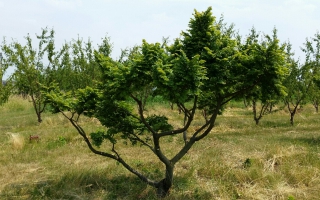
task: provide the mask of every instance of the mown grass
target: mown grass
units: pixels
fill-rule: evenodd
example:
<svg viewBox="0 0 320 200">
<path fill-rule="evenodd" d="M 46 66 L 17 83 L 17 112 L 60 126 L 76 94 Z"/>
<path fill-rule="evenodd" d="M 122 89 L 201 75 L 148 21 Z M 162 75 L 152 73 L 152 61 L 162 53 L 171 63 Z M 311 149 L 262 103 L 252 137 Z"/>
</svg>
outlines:
<svg viewBox="0 0 320 200">
<path fill-rule="evenodd" d="M 289 120 L 289 114 L 284 110 L 265 116 L 261 121 L 259 126 L 255 125 L 250 109 L 244 108 L 241 103 L 233 102 L 226 109 L 223 115 L 218 117 L 216 126 L 208 137 L 197 143 L 177 165 L 175 169 L 174 185 L 167 199 L 320 199 L 320 117 L 310 105 L 305 106 L 302 112 L 298 113 L 295 119 L 295 125 L 291 126 Z M 156 199 L 155 190 L 138 179 L 121 166 L 112 160 L 95 155 L 90 152 L 81 138 L 70 124 L 60 115 L 44 114 L 42 123 L 38 124 L 30 102 L 18 97 L 12 97 L 9 102 L 0 108 L 0 184 L 0 199 Z M 163 175 L 163 166 L 152 153 L 143 147 L 127 145 L 119 143 L 117 148 L 128 162 L 142 172 L 152 178 L 160 180 Z M 171 122 L 181 118 L 177 110 L 171 111 L 169 105 L 162 104 L 161 101 L 154 101 L 151 107 L 147 108 L 149 114 L 159 113 L 170 114 L 169 118 Z M 173 155 L 183 144 L 182 136 L 164 138 L 162 145 L 168 155 Z M 97 120 L 84 118 L 82 124 L 89 133 L 101 125 Z M 29 142 L 29 135 L 40 135 L 40 141 Z M 195 121 L 191 130 L 195 130 L 201 123 L 202 119 Z M 108 145 L 102 145 L 100 150 L 108 149 Z M 181 123 L 174 122 L 174 126 L 179 127 Z"/>
</svg>

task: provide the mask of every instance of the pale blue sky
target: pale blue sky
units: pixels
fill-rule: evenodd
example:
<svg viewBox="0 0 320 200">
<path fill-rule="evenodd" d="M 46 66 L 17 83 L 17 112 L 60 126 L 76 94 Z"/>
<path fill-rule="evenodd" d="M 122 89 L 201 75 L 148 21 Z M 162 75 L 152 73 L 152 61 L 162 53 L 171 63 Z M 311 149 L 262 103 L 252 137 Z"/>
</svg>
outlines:
<svg viewBox="0 0 320 200">
<path fill-rule="evenodd" d="M 212 6 L 214 15 L 218 18 L 223 14 L 227 24 L 233 23 L 241 35 L 245 36 L 254 25 L 258 31 L 270 34 L 274 26 L 278 29 L 278 35 L 282 42 L 290 40 L 297 57 L 303 57 L 300 48 L 308 37 L 312 37 L 320 28 L 320 0 L 198 0 L 90 0 L 0 0 L 0 35 L 1 41 L 4 36 L 9 40 L 13 38 L 24 43 L 23 37 L 28 33 L 32 36 L 41 32 L 41 28 L 47 27 L 56 30 L 56 43 L 59 48 L 64 41 L 68 41 L 79 36 L 86 40 L 90 37 L 94 44 L 101 43 L 101 38 L 108 33 L 114 46 L 113 57 L 118 57 L 121 49 L 141 43 L 143 38 L 150 42 L 160 42 L 164 36 L 173 39 L 179 36 L 182 30 L 187 30 L 189 20 L 192 16 L 194 10 L 203 11 Z"/>
</svg>

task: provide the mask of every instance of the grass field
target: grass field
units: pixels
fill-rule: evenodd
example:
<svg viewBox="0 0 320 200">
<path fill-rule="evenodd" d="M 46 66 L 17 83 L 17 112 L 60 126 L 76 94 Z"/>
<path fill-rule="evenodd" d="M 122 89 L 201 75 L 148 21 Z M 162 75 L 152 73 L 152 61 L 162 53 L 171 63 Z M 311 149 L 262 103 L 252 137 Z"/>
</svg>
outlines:
<svg viewBox="0 0 320 200">
<path fill-rule="evenodd" d="M 294 127 L 289 124 L 289 113 L 284 110 L 263 117 L 259 126 L 255 125 L 251 111 L 240 103 L 230 103 L 222 115 L 218 117 L 216 125 L 209 136 L 195 145 L 175 168 L 174 185 L 167 199 L 283 199 L 287 200 L 320 199 L 320 114 L 315 113 L 311 105 L 304 106 L 303 110 L 296 115 Z M 42 123 L 38 124 L 30 102 L 17 97 L 12 97 L 9 102 L 0 108 L 0 199 L 156 199 L 156 193 L 154 189 L 141 181 L 121 166 L 112 160 L 92 154 L 75 130 L 60 114 L 55 115 L 48 113 L 44 114 Z M 163 167 L 153 154 L 143 147 L 119 144 L 119 151 L 129 163 L 152 178 L 162 179 Z M 170 137 L 164 141 L 167 154 L 172 154 L 184 143 L 181 137 Z M 100 126 L 98 120 L 86 118 L 81 121 L 88 133 Z M 170 113 L 169 105 L 154 104 L 156 111 Z M 39 135 L 40 140 L 29 141 L 30 135 Z M 175 110 L 172 119 L 178 115 Z M 191 129 L 197 127 L 197 121 Z M 102 145 L 101 149 L 108 147 Z"/>
</svg>

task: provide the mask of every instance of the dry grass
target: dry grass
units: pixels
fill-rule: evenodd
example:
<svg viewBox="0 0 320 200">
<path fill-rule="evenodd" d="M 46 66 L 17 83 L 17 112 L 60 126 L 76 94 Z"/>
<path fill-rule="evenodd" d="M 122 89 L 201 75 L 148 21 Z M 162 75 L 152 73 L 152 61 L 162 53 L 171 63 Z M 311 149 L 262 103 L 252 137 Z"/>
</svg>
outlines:
<svg viewBox="0 0 320 200">
<path fill-rule="evenodd" d="M 320 199 L 320 136 L 318 131 L 320 127 L 320 119 L 311 106 L 305 106 L 303 112 L 297 113 L 295 126 L 290 126 L 288 113 L 284 111 L 278 112 L 264 117 L 259 126 L 255 125 L 249 109 L 242 107 L 241 103 L 232 103 L 217 120 L 216 126 L 210 135 L 202 141 L 197 143 L 176 166 L 174 184 L 170 195 L 165 199 L 290 199 Z M 29 102 L 18 97 L 10 98 L 9 103 L 0 108 L 2 114 L 0 118 L 0 182 L 6 184 L 0 184 L 0 199 L 156 199 L 155 190 L 138 179 L 114 161 L 93 154 L 87 149 L 86 145 L 70 124 L 60 115 L 45 114 L 43 121 L 40 125 L 36 122 L 36 117 Z M 119 141 L 116 147 L 124 158 L 133 166 L 151 178 L 159 179 L 163 177 L 163 166 L 152 153 L 143 147 L 126 145 Z M 176 127 L 182 126 L 182 117 L 177 110 L 171 111 L 169 105 L 154 103 L 152 107 L 148 108 L 149 115 L 158 114 L 169 115 L 169 120 Z M 171 137 L 162 140 L 162 146 L 168 156 L 175 154 L 183 145 L 183 140 L 181 136 Z M 96 119 L 83 118 L 82 123 L 88 132 L 93 131 L 101 125 Z M 190 134 L 195 129 L 204 121 L 199 116 L 189 131 Z M 29 135 L 40 135 L 40 141 L 29 142 Z M 104 143 L 99 150 L 110 150 L 110 145 Z"/>
<path fill-rule="evenodd" d="M 11 143 L 13 151 L 14 150 L 20 150 L 24 147 L 25 141 L 25 139 L 23 137 L 16 133 L 9 133 L 9 132 L 5 134 L 9 135 L 10 138 L 9 143 Z"/>
</svg>

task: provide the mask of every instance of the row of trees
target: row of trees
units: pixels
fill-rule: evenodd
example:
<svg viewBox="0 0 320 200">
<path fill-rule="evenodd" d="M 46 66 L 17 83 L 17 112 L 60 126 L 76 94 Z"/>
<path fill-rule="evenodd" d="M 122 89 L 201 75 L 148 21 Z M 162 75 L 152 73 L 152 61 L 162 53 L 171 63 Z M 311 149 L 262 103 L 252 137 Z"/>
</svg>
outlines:
<svg viewBox="0 0 320 200">
<path fill-rule="evenodd" d="M 320 34 L 316 33 L 314 37 L 310 39 L 306 39 L 306 42 L 301 49 L 306 53 L 305 61 L 302 65 L 298 60 L 293 59 L 294 54 L 292 51 L 290 43 L 286 43 L 286 53 L 285 64 L 288 70 L 287 74 L 280 84 L 283 89 L 284 93 L 275 93 L 273 92 L 269 93 L 265 92 L 258 87 L 248 96 L 244 97 L 252 103 L 252 108 L 255 121 L 257 125 L 262 116 L 286 107 L 290 114 L 290 123 L 294 125 L 294 116 L 301 107 L 308 102 L 312 103 L 317 113 L 318 113 L 318 107 L 320 100 L 320 87 L 319 83 L 320 73 L 319 69 L 320 65 L 319 61 L 320 55 Z M 275 105 L 278 105 L 278 109 L 272 110 Z M 259 108 L 257 105 L 258 101 L 260 104 Z M 273 59 L 274 56 L 270 55 Z"/>
<path fill-rule="evenodd" d="M 70 91 L 74 92 L 78 89 L 88 86 L 94 86 L 95 82 L 100 79 L 101 73 L 97 64 L 94 59 L 94 50 L 91 40 L 85 42 L 80 38 L 64 44 L 61 49 L 57 50 L 54 41 L 54 30 L 48 30 L 47 28 L 42 30 L 41 35 L 36 35 L 38 43 L 37 49 L 33 46 L 36 42 L 32 41 L 31 35 L 26 35 L 26 45 L 13 40 L 10 44 L 4 39 L 1 47 L 3 58 L 1 64 L 2 76 L 8 67 L 14 67 L 15 71 L 6 82 L 6 86 L 10 85 L 15 87 L 0 87 L 7 92 L 0 91 L 3 97 L 1 102 L 6 102 L 10 93 L 22 94 L 25 98 L 29 98 L 33 105 L 39 124 L 42 120 L 41 114 L 45 111 L 47 104 L 44 100 L 44 96 L 42 92 L 42 88 L 48 86 L 53 83 L 59 84 L 60 89 L 64 91 Z M 111 53 L 111 46 L 108 37 L 105 37 L 101 46 L 99 46 L 99 52 L 107 56 Z"/>
<path fill-rule="evenodd" d="M 166 196 L 173 183 L 173 174 L 176 163 L 190 150 L 193 145 L 206 137 L 214 127 L 217 117 L 231 100 L 245 100 L 253 107 L 254 117 L 257 124 L 264 114 L 272 112 L 274 106 L 284 102 L 291 115 L 291 124 L 298 107 L 310 99 L 317 110 L 320 96 L 319 48 L 320 35 L 316 34 L 315 38 L 308 39 L 304 45 L 303 50 L 306 54 L 306 61 L 302 66 L 293 56 L 290 43 L 280 43 L 275 28 L 271 35 L 259 33 L 253 28 L 245 38 L 240 37 L 232 25 L 228 26 L 222 19 L 218 20 L 211 14 L 211 7 L 203 12 L 195 11 L 189 23 L 189 30 L 181 32 L 181 37 L 174 40 L 173 44 L 168 44 L 167 40 L 152 44 L 143 40 L 142 45 L 123 51 L 119 59 L 112 59 L 110 55 L 112 46 L 108 37 L 103 38 L 101 45 L 94 49 L 91 41 L 84 42 L 81 38 L 65 44 L 60 50 L 56 50 L 53 30 L 44 29 L 37 38 L 39 42 L 38 48 L 34 49 L 31 38 L 28 34 L 26 46 L 14 41 L 8 45 L 5 40 L 1 47 L 4 56 L 2 63 L 3 69 L 12 66 L 17 68 L 11 78 L 14 92 L 24 95 L 32 101 L 39 122 L 42 122 L 41 114 L 49 103 L 53 113 L 62 113 L 81 135 L 92 152 L 115 160 L 146 183 L 156 188 L 160 197 Z M 132 144 L 138 144 L 151 151 L 164 164 L 164 178 L 160 180 L 152 180 L 125 161 L 116 147 L 118 141 L 128 141 Z M 146 111 L 149 105 L 148 99 L 153 96 L 161 96 L 163 100 L 177 105 L 184 116 L 180 127 L 176 127 L 169 123 L 167 115 L 149 115 Z M 169 158 L 163 151 L 161 142 L 168 141 L 162 139 L 171 136 L 181 136 L 185 142 L 174 155 Z M 97 118 L 106 129 L 88 134 L 78 121 L 82 115 Z M 201 112 L 204 118 L 202 126 L 193 132 L 189 129 L 195 119 L 196 112 Z M 103 151 L 98 148 L 104 142 L 110 146 Z"/>
</svg>

